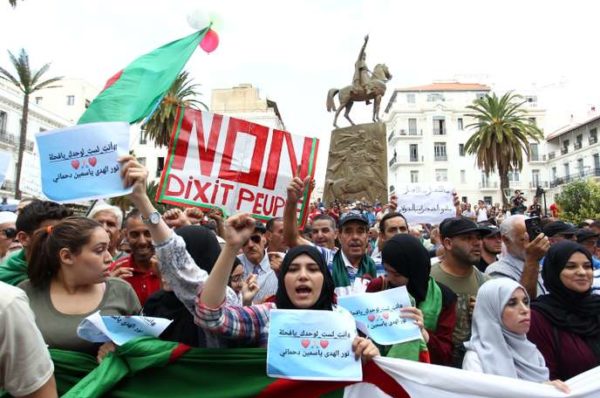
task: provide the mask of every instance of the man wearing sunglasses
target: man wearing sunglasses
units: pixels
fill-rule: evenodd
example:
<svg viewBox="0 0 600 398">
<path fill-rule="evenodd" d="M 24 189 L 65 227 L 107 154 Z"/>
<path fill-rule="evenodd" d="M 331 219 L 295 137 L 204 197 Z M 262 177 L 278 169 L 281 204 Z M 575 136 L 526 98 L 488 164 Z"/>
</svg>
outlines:
<svg viewBox="0 0 600 398">
<path fill-rule="evenodd" d="M 4 260 L 7 255 L 21 248 L 22 247 L 20 243 L 16 238 L 17 234 L 15 223 L 17 217 L 15 213 L 10 212 L 6 211 L 2 211 L 0 214 L 0 261 Z"/>
<path fill-rule="evenodd" d="M 268 256 L 265 249 L 267 242 L 265 235 L 266 231 L 265 225 L 257 221 L 254 232 L 242 248 L 243 254 L 238 257 L 242 263 L 244 268 L 244 279 L 247 279 L 252 274 L 256 275 L 259 288 L 258 292 L 254 298 L 253 303 L 261 303 L 266 299 L 275 294 L 277 290 L 278 282 L 277 276 L 271 267 Z"/>
</svg>

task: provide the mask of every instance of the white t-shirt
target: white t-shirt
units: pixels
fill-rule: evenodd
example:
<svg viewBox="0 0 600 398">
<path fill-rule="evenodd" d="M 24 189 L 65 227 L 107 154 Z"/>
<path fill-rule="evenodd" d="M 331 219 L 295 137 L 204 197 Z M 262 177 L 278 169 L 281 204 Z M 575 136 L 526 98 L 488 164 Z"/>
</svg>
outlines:
<svg viewBox="0 0 600 398">
<path fill-rule="evenodd" d="M 22 396 L 30 394 L 42 387 L 53 375 L 54 367 L 46 345 L 35 323 L 34 316 L 30 308 L 27 296 L 21 289 L 0 282 L 0 386 L 14 396 Z"/>
<path fill-rule="evenodd" d="M 478 208 L 477 211 L 477 222 L 487 221 L 488 219 L 488 215 L 487 208 L 483 207 L 484 208 Z"/>
</svg>

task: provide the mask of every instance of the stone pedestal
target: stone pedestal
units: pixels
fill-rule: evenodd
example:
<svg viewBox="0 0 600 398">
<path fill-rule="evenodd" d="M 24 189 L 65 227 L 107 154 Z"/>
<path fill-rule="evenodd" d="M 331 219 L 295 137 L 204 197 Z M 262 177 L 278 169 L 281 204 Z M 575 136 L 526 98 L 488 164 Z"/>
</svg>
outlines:
<svg viewBox="0 0 600 398">
<path fill-rule="evenodd" d="M 324 191 L 324 201 L 328 204 L 337 199 L 340 202 L 360 200 L 364 198 L 372 204 L 377 198 L 383 203 L 387 203 L 387 159 L 386 128 L 383 123 L 370 123 L 332 130 Z"/>
</svg>

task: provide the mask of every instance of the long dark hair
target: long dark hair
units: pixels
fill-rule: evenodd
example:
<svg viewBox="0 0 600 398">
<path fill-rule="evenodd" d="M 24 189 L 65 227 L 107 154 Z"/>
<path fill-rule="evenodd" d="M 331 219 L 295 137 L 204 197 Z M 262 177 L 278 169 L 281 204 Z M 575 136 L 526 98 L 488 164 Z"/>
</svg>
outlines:
<svg viewBox="0 0 600 398">
<path fill-rule="evenodd" d="M 82 247 L 88 243 L 94 230 L 103 227 L 97 221 L 83 217 L 69 217 L 52 226 L 40 228 L 34 233 L 28 256 L 28 277 L 33 287 L 42 287 L 49 283 L 51 279 L 57 275 L 61 265 L 59 254 L 61 249 L 66 248 L 75 254 L 79 253 Z"/>
<path fill-rule="evenodd" d="M 300 255 L 305 254 L 312 258 L 317 264 L 323 276 L 323 284 L 320 295 L 316 303 L 308 309 L 325 310 L 332 310 L 334 302 L 334 295 L 335 285 L 332 277 L 328 269 L 323 256 L 319 250 L 312 246 L 306 245 L 302 245 L 290 249 L 285 256 L 281 265 L 278 282 L 278 288 L 276 293 L 275 302 L 278 309 L 298 309 L 291 301 L 286 290 L 284 280 L 286 275 L 293 260 Z"/>
</svg>

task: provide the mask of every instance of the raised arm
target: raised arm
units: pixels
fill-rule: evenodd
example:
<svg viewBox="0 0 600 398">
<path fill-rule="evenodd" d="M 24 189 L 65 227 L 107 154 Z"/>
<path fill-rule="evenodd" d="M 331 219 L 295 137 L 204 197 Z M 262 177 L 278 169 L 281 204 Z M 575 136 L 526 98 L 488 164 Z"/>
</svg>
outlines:
<svg viewBox="0 0 600 398">
<path fill-rule="evenodd" d="M 294 177 L 290 182 L 287 189 L 287 200 L 284 208 L 283 225 L 283 231 L 284 239 L 290 248 L 300 245 L 309 244 L 311 243 L 299 235 L 296 219 L 297 213 L 297 204 L 304 191 L 312 179 L 308 176 L 303 180 L 298 177 Z"/>
<path fill-rule="evenodd" d="M 369 35 L 366 35 L 364 38 L 364 42 L 361 48 L 358 58 L 358 60 L 361 60 L 365 51 L 369 39 Z"/>
<path fill-rule="evenodd" d="M 246 213 L 241 213 L 228 218 L 224 226 L 224 231 L 226 243 L 221 252 L 208 278 L 204 284 L 199 300 L 200 304 L 204 305 L 210 308 L 217 308 L 222 304 L 225 298 L 226 288 L 232 269 L 236 255 L 253 233 L 255 226 L 255 221 Z"/>
</svg>

